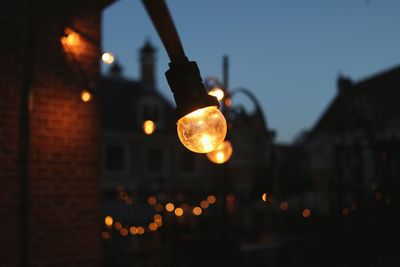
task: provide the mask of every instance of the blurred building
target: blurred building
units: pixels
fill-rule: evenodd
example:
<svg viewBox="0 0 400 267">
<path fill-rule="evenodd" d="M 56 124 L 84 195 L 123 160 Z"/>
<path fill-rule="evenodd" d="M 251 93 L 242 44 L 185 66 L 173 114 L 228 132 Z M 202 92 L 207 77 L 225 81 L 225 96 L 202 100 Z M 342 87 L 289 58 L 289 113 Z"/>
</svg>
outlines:
<svg viewBox="0 0 400 267">
<path fill-rule="evenodd" d="M 396 67 L 375 75 L 361 81 L 355 82 L 345 76 L 339 76 L 337 83 L 338 92 L 326 110 L 310 132 L 305 135 L 301 143 L 307 152 L 307 157 L 309 173 L 315 183 L 318 190 L 321 194 L 320 199 L 322 213 L 333 212 L 339 208 L 350 207 L 352 203 L 366 202 L 368 197 L 383 194 L 388 201 L 395 195 L 395 191 L 399 189 L 400 177 L 400 106 L 398 101 L 400 82 L 400 67 Z"/>
<path fill-rule="evenodd" d="M 81 100 L 81 91 L 93 89 L 99 77 L 99 62 L 101 35 L 100 23 L 102 11 L 111 1 L 104 0 L 60 1 L 30 1 L 26 0 L 16 1 L 1 1 L 0 16 L 1 20 L 0 29 L 1 34 L 0 69 L 2 77 L 0 81 L 0 234 L 0 266 L 101 266 L 101 256 L 100 227 L 98 219 L 100 215 L 99 194 L 99 171 L 100 163 L 98 159 L 99 142 L 98 106 L 96 101 L 85 102 Z"/>
</svg>

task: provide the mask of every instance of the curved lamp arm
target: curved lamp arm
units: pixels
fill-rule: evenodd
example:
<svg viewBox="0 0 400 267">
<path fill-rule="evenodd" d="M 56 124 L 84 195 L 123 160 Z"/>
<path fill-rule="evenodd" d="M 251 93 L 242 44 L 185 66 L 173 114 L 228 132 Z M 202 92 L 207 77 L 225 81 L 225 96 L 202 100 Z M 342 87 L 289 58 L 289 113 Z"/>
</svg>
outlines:
<svg viewBox="0 0 400 267">
<path fill-rule="evenodd" d="M 240 93 L 244 94 L 245 95 L 252 101 L 256 108 L 256 112 L 260 118 L 263 127 L 266 133 L 268 134 L 265 118 L 263 111 L 259 102 L 255 96 L 251 91 L 244 87 L 238 87 L 229 92 L 229 98 L 230 98 L 234 96 L 235 94 Z"/>
</svg>

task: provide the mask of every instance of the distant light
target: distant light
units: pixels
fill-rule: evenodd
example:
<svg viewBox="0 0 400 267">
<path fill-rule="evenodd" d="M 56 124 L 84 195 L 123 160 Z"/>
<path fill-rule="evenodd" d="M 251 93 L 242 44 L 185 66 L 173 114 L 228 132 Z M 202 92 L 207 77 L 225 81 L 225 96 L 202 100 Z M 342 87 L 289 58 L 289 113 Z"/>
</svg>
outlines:
<svg viewBox="0 0 400 267">
<path fill-rule="evenodd" d="M 226 107 L 230 107 L 232 104 L 232 103 L 231 99 L 227 98 L 228 99 L 225 99 L 224 103 Z"/>
<path fill-rule="evenodd" d="M 103 53 L 101 58 L 104 63 L 107 64 L 112 64 L 114 61 L 114 55 L 112 53 L 106 52 L 104 53 Z"/>
<path fill-rule="evenodd" d="M 205 200 L 203 200 L 203 202 L 202 200 L 200 204 L 201 208 L 206 209 L 209 207 L 209 203 Z"/>
<path fill-rule="evenodd" d="M 139 235 L 143 235 L 145 233 L 145 229 L 141 226 L 139 226 L 138 228 L 137 226 L 138 233 Z"/>
<path fill-rule="evenodd" d="M 349 215 L 350 209 L 346 207 L 347 208 L 343 208 L 342 211 L 342 215 L 345 216 Z"/>
<path fill-rule="evenodd" d="M 122 226 L 123 225 L 119 222 L 115 222 L 114 227 L 116 230 L 121 230 Z"/>
<path fill-rule="evenodd" d="M 209 195 L 207 198 L 207 202 L 210 204 L 215 204 L 216 202 L 216 197 L 213 195 Z"/>
<path fill-rule="evenodd" d="M 358 208 L 358 204 L 356 202 L 352 202 L 351 205 L 351 210 L 353 210 L 353 211 L 357 209 Z"/>
<path fill-rule="evenodd" d="M 92 95 L 90 91 L 86 90 L 82 90 L 81 95 L 81 99 L 83 102 L 87 102 L 91 101 L 92 97 Z"/>
<path fill-rule="evenodd" d="M 266 193 L 263 193 L 262 196 L 262 200 L 265 202 L 267 202 L 268 198 Z"/>
<path fill-rule="evenodd" d="M 154 222 L 161 221 L 162 221 L 162 216 L 159 214 L 157 214 L 153 216 Z"/>
<path fill-rule="evenodd" d="M 126 228 L 122 228 L 120 231 L 121 236 L 127 236 L 129 233 L 127 229 Z"/>
<path fill-rule="evenodd" d="M 202 213 L 202 209 L 199 207 L 194 207 L 193 210 L 193 214 L 197 216 L 201 215 Z"/>
<path fill-rule="evenodd" d="M 375 196 L 376 200 L 379 201 L 381 200 L 383 195 L 382 194 L 382 193 L 378 191 Z"/>
<path fill-rule="evenodd" d="M 138 234 L 138 228 L 134 226 L 130 227 L 130 232 L 133 236 L 134 235 Z"/>
<path fill-rule="evenodd" d="M 303 217 L 306 218 L 310 217 L 311 213 L 310 209 L 304 209 L 302 213 Z"/>
<path fill-rule="evenodd" d="M 143 124 L 143 132 L 144 130 L 145 134 L 150 135 L 154 133 L 156 129 L 156 124 L 151 120 L 146 120 Z"/>
<path fill-rule="evenodd" d="M 107 226 L 111 226 L 113 223 L 113 218 L 110 216 L 106 216 L 104 220 L 104 221 Z"/>
<path fill-rule="evenodd" d="M 175 211 L 175 215 L 179 217 L 183 215 L 183 209 L 181 208 L 176 208 Z"/>
<path fill-rule="evenodd" d="M 156 197 L 152 196 L 149 196 L 147 200 L 149 205 L 154 205 L 158 202 L 157 201 Z"/>
<path fill-rule="evenodd" d="M 110 233 L 106 231 L 103 231 L 101 234 L 102 238 L 107 240 L 108 239 L 110 238 Z"/>
<path fill-rule="evenodd" d="M 71 46 L 76 46 L 78 45 L 80 41 L 80 37 L 79 34 L 74 31 L 70 28 L 66 28 L 65 30 L 65 34 L 62 38 L 61 36 L 61 42 L 64 46 L 68 46 L 73 47 Z"/>
<path fill-rule="evenodd" d="M 174 211 L 174 207 L 175 208 L 173 203 L 167 203 L 165 207 L 168 212 L 170 212 Z"/>
<path fill-rule="evenodd" d="M 215 87 L 209 91 L 208 94 L 215 97 L 220 101 L 224 98 L 224 92 L 221 88 Z"/>
<path fill-rule="evenodd" d="M 288 209 L 288 202 L 286 201 L 284 201 L 280 203 L 280 209 L 285 211 L 286 210 Z"/>
<path fill-rule="evenodd" d="M 158 227 L 156 223 L 152 222 L 153 223 L 150 223 L 148 227 L 149 227 L 149 230 L 154 232 L 155 231 L 156 231 Z"/>
</svg>

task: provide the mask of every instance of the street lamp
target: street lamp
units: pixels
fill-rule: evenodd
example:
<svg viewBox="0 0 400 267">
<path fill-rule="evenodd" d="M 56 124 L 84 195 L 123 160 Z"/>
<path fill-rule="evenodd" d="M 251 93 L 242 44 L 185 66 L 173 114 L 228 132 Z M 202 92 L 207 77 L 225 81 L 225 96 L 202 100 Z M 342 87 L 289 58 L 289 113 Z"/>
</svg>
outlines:
<svg viewBox="0 0 400 267">
<path fill-rule="evenodd" d="M 143 3 L 151 19 L 170 58 L 169 69 L 165 74 L 169 85 L 173 93 L 176 104 L 177 130 L 178 136 L 182 144 L 191 151 L 198 153 L 206 153 L 214 150 L 224 141 L 227 130 L 227 126 L 226 121 L 222 113 L 218 110 L 219 102 L 215 97 L 208 95 L 206 90 L 203 84 L 197 64 L 193 61 L 189 61 L 185 54 L 177 32 L 164 0 L 142 0 Z"/>
</svg>

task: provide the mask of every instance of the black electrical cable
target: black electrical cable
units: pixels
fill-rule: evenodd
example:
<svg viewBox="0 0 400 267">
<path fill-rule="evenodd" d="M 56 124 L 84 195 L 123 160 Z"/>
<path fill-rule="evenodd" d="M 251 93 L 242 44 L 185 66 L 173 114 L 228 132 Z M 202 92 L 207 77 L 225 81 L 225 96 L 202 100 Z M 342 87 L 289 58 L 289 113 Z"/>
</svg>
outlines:
<svg viewBox="0 0 400 267">
<path fill-rule="evenodd" d="M 143 4 L 145 7 L 154 25 L 167 52 L 172 63 L 186 62 L 187 60 L 185 53 L 175 26 L 170 14 L 167 6 L 164 0 L 142 0 Z"/>
</svg>

